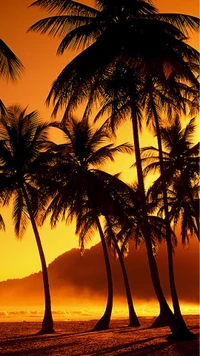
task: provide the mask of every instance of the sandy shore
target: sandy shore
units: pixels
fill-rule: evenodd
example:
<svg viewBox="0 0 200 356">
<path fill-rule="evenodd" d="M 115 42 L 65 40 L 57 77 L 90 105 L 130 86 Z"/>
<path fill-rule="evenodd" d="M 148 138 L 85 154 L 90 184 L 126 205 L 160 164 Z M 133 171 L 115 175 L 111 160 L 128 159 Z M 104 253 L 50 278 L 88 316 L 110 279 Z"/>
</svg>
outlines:
<svg viewBox="0 0 200 356">
<path fill-rule="evenodd" d="M 154 329 L 149 328 L 153 319 L 142 317 L 140 319 L 142 326 L 138 328 L 131 328 L 127 327 L 127 320 L 113 320 L 110 325 L 110 329 L 106 331 L 96 332 L 89 332 L 94 326 L 96 321 L 59 321 L 55 322 L 55 326 L 56 332 L 51 335 L 35 335 L 40 329 L 41 323 L 37 322 L 4 322 L 0 323 L 0 355 L 19 356 L 17 355 L 42 356 L 59 356 L 63 355 L 68 356 L 84 356 L 89 355 L 98 356 L 103 355 L 107 356 L 116 355 L 167 356 L 195 356 L 199 355 L 199 339 L 190 341 L 170 341 L 166 338 L 170 333 L 169 327 Z M 185 316 L 185 320 L 190 330 L 194 332 L 198 337 L 199 333 L 199 316 Z"/>
</svg>

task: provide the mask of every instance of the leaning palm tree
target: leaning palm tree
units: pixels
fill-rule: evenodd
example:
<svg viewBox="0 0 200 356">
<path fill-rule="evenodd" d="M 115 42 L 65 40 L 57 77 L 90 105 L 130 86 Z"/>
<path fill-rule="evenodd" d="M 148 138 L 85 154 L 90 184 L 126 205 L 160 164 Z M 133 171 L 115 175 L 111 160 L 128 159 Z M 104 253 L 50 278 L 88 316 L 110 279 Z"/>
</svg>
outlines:
<svg viewBox="0 0 200 356">
<path fill-rule="evenodd" d="M 120 265 L 124 282 L 129 314 L 129 327 L 136 327 L 140 326 L 140 324 L 134 308 L 128 277 L 123 257 L 123 253 L 119 246 L 117 237 L 114 229 L 116 224 L 119 224 L 120 220 L 123 224 L 126 219 L 127 213 L 125 207 L 129 203 L 132 208 L 133 217 L 132 222 L 134 225 L 137 223 L 134 217 L 137 213 L 136 202 L 135 196 L 131 190 L 130 192 L 129 186 L 119 179 L 118 178 L 118 174 L 114 177 L 107 175 L 107 179 L 105 174 L 104 172 L 103 176 L 107 183 L 112 187 L 111 191 L 112 193 L 110 198 L 107 203 L 107 207 L 106 208 L 104 200 L 100 205 L 99 213 L 104 216 L 105 223 L 104 234 L 108 245 L 110 249 L 119 260 Z M 99 197 L 98 202 L 101 202 L 101 197 Z"/>
<path fill-rule="evenodd" d="M 112 193 L 105 207 L 105 201 L 101 201 L 101 197 L 98 198 L 98 204 L 95 205 L 98 206 L 100 202 L 100 208 L 99 213 L 104 216 L 105 223 L 104 234 L 108 245 L 111 251 L 118 257 L 122 273 L 124 283 L 129 314 L 129 327 L 137 327 L 141 325 L 135 311 L 134 307 L 127 273 L 123 257 L 125 252 L 120 249 L 115 231 L 115 225 L 123 224 L 127 217 L 127 212 L 125 208 L 128 204 L 132 207 L 132 223 L 134 226 L 138 223 L 135 217 L 138 213 L 138 209 L 136 196 L 134 191 L 130 190 L 129 186 L 122 181 L 118 178 L 119 174 L 115 175 L 114 177 L 107 174 L 103 173 L 104 181 L 113 188 L 108 191 Z"/>
<path fill-rule="evenodd" d="M 4 205 L 12 201 L 13 203 L 13 218 L 16 236 L 20 238 L 23 236 L 29 220 L 30 219 L 37 245 L 41 262 L 44 289 L 45 303 L 45 309 L 44 316 L 40 333 L 50 333 L 54 332 L 51 308 L 51 302 L 47 268 L 44 254 L 36 222 L 37 214 L 41 204 L 38 196 L 39 186 L 37 183 L 40 178 L 39 165 L 41 155 L 48 143 L 47 136 L 47 132 L 48 124 L 41 124 L 36 111 L 32 112 L 28 114 L 18 106 L 8 108 L 7 115 L 2 115 L 0 123 L 0 194 Z"/>
<path fill-rule="evenodd" d="M 106 123 L 96 130 L 92 128 L 87 119 L 80 121 L 71 117 L 62 129 L 65 135 L 66 143 L 59 145 L 54 145 L 50 150 L 52 157 L 56 157 L 56 164 L 49 167 L 52 179 L 48 184 L 48 174 L 45 195 L 50 196 L 52 200 L 46 212 L 51 214 L 51 225 L 54 226 L 61 217 L 69 221 L 76 217 L 77 225 L 76 232 L 81 236 L 86 236 L 82 233 L 84 225 L 84 231 L 88 230 L 92 223 L 98 230 L 100 235 L 105 261 L 108 286 L 108 296 L 106 308 L 103 317 L 99 320 L 94 329 L 97 330 L 108 329 L 112 310 L 113 291 L 111 269 L 106 244 L 99 217 L 107 205 L 109 209 L 109 196 L 111 200 L 112 189 L 108 183 L 108 176 L 102 171 L 94 168 L 104 163 L 108 160 L 114 161 L 113 155 L 119 152 L 132 152 L 132 147 L 128 144 L 124 144 L 114 147 L 113 143 L 104 144 L 105 141 L 109 139 L 109 135 L 106 129 L 107 127 Z"/>
<path fill-rule="evenodd" d="M 139 190 L 137 183 L 127 187 L 127 192 L 131 198 L 125 200 L 123 205 L 119 211 L 115 212 L 115 216 L 109 218 L 111 223 L 107 223 L 107 229 L 106 233 L 109 234 L 111 227 L 115 234 L 117 242 L 121 246 L 120 250 L 122 255 L 125 253 L 126 255 L 129 248 L 129 243 L 131 240 L 135 242 L 136 249 L 141 244 L 145 242 L 142 225 L 142 221 L 143 217 L 141 213 L 141 206 L 139 196 Z M 166 227 L 163 218 L 155 215 L 156 207 L 154 203 L 148 201 L 148 215 L 149 227 L 151 231 L 151 243 L 155 254 L 157 250 L 157 245 L 166 239 Z M 173 246 L 176 246 L 176 242 L 177 243 L 175 234 L 171 230 L 172 236 Z M 115 245 L 110 238 L 110 242 L 115 249 Z"/>
</svg>

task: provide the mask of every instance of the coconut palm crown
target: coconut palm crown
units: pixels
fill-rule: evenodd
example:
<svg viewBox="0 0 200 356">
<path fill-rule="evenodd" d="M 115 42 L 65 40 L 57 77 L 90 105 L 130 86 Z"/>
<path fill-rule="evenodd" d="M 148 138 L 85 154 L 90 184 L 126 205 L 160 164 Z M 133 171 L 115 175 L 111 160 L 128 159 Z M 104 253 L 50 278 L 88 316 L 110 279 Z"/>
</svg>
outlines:
<svg viewBox="0 0 200 356">
<path fill-rule="evenodd" d="M 186 80 L 197 86 L 196 74 L 198 73 L 199 59 L 198 52 L 188 45 L 185 41 L 188 28 L 197 31 L 199 24 L 198 19 L 192 16 L 180 14 L 159 14 L 150 1 L 119 1 L 115 2 L 105 1 L 96 1 L 95 8 L 73 1 L 57 1 L 37 0 L 31 6 L 38 6 L 50 12 L 57 10 L 57 15 L 39 21 L 28 29 L 30 30 L 62 36 L 62 40 L 57 53 L 61 53 L 68 48 L 79 49 L 83 50 L 63 70 L 54 82 L 47 100 L 48 104 L 52 99 L 54 106 L 53 114 L 56 115 L 58 109 L 67 106 L 71 110 L 93 90 L 94 83 L 98 82 L 104 72 L 116 61 L 123 62 L 130 67 L 136 69 L 140 74 L 157 75 L 168 78 L 176 73 L 184 74 Z"/>
</svg>

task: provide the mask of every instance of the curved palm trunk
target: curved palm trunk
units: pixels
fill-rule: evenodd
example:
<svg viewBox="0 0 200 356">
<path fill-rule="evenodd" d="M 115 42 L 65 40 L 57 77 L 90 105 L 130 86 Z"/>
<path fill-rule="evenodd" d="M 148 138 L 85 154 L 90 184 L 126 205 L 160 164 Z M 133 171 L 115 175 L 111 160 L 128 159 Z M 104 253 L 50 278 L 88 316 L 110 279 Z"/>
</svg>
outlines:
<svg viewBox="0 0 200 356">
<path fill-rule="evenodd" d="M 43 284 L 44 288 L 45 305 L 45 309 L 44 316 L 42 324 L 42 328 L 39 333 L 43 334 L 54 333 L 53 322 L 51 307 L 50 288 L 49 289 L 48 275 L 46 263 L 44 254 L 40 238 L 38 231 L 33 214 L 30 202 L 25 188 L 23 185 L 22 189 L 23 193 L 26 203 L 29 215 L 34 233 L 39 253 L 42 267 Z"/>
<path fill-rule="evenodd" d="M 134 108 L 134 101 L 131 108 L 132 116 L 133 136 L 135 149 L 136 161 L 138 180 L 138 185 L 140 194 L 141 204 L 143 219 L 143 230 L 146 246 L 148 259 L 153 286 L 159 303 L 160 309 L 160 314 L 156 321 L 151 327 L 158 327 L 166 325 L 170 327 L 172 333 L 174 338 L 183 339 L 188 338 L 193 338 L 193 334 L 188 331 L 182 323 L 180 323 L 180 320 L 176 318 L 169 307 L 163 292 L 160 284 L 160 280 L 157 265 L 153 253 L 151 241 L 150 230 L 148 227 L 148 218 L 146 206 L 146 201 L 144 184 L 141 161 L 138 130 L 137 115 Z"/>
<path fill-rule="evenodd" d="M 129 282 L 126 269 L 125 266 L 123 257 L 112 229 L 109 218 L 106 217 L 106 220 L 109 226 L 112 233 L 112 238 L 114 242 L 116 250 L 118 255 L 121 268 L 123 276 L 126 294 L 128 307 L 129 313 L 129 326 L 132 327 L 136 327 L 140 326 L 140 324 L 134 308 L 132 298 Z"/>
<path fill-rule="evenodd" d="M 140 323 L 136 314 L 133 304 L 131 292 L 128 278 L 127 273 L 121 251 L 115 239 L 115 245 L 119 259 L 120 264 L 123 276 L 126 293 L 127 300 L 129 313 L 129 326 L 132 327 L 136 327 L 140 326 Z"/>
<path fill-rule="evenodd" d="M 106 270 L 107 277 L 108 291 L 107 302 L 106 309 L 102 318 L 98 321 L 93 330 L 95 331 L 98 330 L 105 330 L 109 328 L 110 320 L 112 311 L 113 301 L 113 287 L 111 270 L 109 258 L 106 244 L 103 232 L 98 216 L 96 215 L 95 220 L 96 218 L 96 222 L 99 232 L 101 241 L 104 255 Z"/>
<path fill-rule="evenodd" d="M 151 97 L 151 102 L 153 110 L 154 118 L 156 126 L 157 139 L 158 145 L 159 155 L 160 167 L 161 177 L 161 181 L 163 194 L 164 210 L 165 214 L 166 236 L 167 247 L 168 261 L 168 268 L 171 294 L 173 306 L 175 316 L 179 318 L 184 323 L 181 312 L 176 288 L 174 272 L 173 253 L 173 251 L 171 239 L 171 230 L 170 225 L 168 205 L 167 194 L 164 167 L 163 161 L 162 146 L 162 145 L 159 122 L 157 113 L 152 96 Z"/>
</svg>

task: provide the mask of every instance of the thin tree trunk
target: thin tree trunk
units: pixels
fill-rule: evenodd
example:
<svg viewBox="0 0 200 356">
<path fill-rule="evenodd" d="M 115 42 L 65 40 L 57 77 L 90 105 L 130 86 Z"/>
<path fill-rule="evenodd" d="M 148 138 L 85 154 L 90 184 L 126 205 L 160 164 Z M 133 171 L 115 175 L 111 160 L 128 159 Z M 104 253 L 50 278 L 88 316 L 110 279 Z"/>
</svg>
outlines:
<svg viewBox="0 0 200 356">
<path fill-rule="evenodd" d="M 41 262 L 42 269 L 43 283 L 44 289 L 45 305 L 45 309 L 44 316 L 42 324 L 42 328 L 39 333 L 42 334 L 46 334 L 53 333 L 54 331 L 52 314 L 51 307 L 50 289 L 49 287 L 48 274 L 47 267 L 43 250 L 40 237 L 38 231 L 35 221 L 28 195 L 24 186 L 22 186 L 22 189 L 23 193 L 26 203 L 29 215 L 34 233 L 38 249 Z"/>
<path fill-rule="evenodd" d="M 109 218 L 106 217 L 106 220 L 109 226 L 112 233 L 112 238 L 114 242 L 116 250 L 118 255 L 121 268 L 123 276 L 126 294 L 128 307 L 129 313 L 129 326 L 132 327 L 136 327 L 140 326 L 140 324 L 134 308 L 132 298 L 129 282 L 126 269 L 125 266 L 123 257 L 121 251 L 119 247 L 114 233 L 111 226 Z"/>
<path fill-rule="evenodd" d="M 98 216 L 96 214 L 96 222 L 100 236 L 101 241 L 104 255 L 106 269 L 107 279 L 108 291 L 106 308 L 104 314 L 100 320 L 98 321 L 93 330 L 95 331 L 98 330 L 105 330 L 109 328 L 110 320 L 112 311 L 113 303 L 113 287 L 111 270 L 109 258 L 106 244 L 103 232 Z"/>
<path fill-rule="evenodd" d="M 170 327 L 172 333 L 174 338 L 182 339 L 183 338 L 193 338 L 193 336 L 180 322 L 180 320 L 175 317 L 170 308 L 166 300 L 160 284 L 160 280 L 157 265 L 153 253 L 150 232 L 148 225 L 148 218 L 146 206 L 146 201 L 144 183 L 140 153 L 138 129 L 137 115 L 134 109 L 134 102 L 131 109 L 132 113 L 132 117 L 133 135 L 135 151 L 138 180 L 138 184 L 140 195 L 142 212 L 143 220 L 143 230 L 146 246 L 148 259 L 153 286 L 160 306 L 160 314 L 155 323 L 153 323 L 152 327 L 157 327 L 167 325 Z"/>
<path fill-rule="evenodd" d="M 184 322 L 181 312 L 176 287 L 174 274 L 173 251 L 171 237 L 171 231 L 170 224 L 168 207 L 167 192 L 166 185 L 164 168 L 162 150 L 162 146 L 160 130 L 159 124 L 158 117 L 152 96 L 151 97 L 151 102 L 153 110 L 154 118 L 156 126 L 157 139 L 158 145 L 159 155 L 160 167 L 161 177 L 161 181 L 163 194 L 164 210 L 165 214 L 166 236 L 167 247 L 168 259 L 168 268 L 171 294 L 173 306 L 175 316 L 179 318 Z"/>
</svg>

